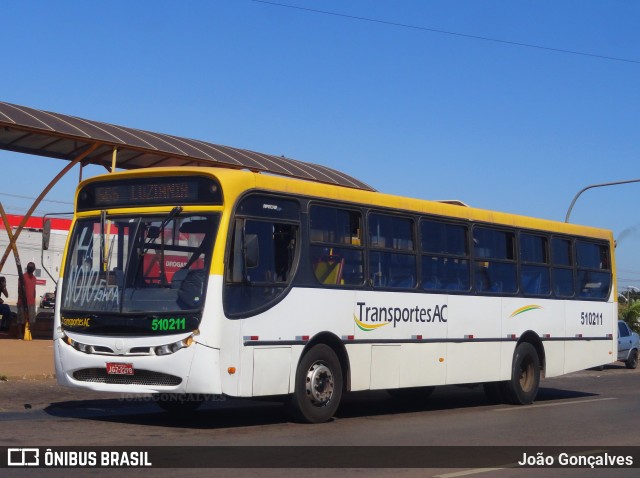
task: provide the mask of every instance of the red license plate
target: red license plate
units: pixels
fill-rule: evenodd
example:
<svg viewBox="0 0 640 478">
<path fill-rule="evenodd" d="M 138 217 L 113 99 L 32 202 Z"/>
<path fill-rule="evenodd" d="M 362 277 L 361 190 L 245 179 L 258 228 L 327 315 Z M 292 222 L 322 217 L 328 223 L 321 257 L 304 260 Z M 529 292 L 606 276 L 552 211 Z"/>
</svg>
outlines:
<svg viewBox="0 0 640 478">
<path fill-rule="evenodd" d="M 132 363 L 106 363 L 106 368 L 107 374 L 120 375 L 134 375 L 134 369 Z"/>
</svg>

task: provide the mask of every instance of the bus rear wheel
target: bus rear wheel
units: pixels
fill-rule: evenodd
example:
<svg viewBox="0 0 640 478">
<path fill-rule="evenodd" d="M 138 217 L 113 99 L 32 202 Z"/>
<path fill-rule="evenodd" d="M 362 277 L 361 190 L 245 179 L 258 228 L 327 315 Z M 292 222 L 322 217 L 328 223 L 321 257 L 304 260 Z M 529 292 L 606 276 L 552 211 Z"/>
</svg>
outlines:
<svg viewBox="0 0 640 478">
<path fill-rule="evenodd" d="M 303 355 L 298 365 L 295 380 L 295 388 L 289 404 L 289 410 L 293 420 L 311 423 L 321 423 L 330 420 L 336 412 L 342 396 L 343 382 L 341 364 L 335 352 L 328 345 L 320 344 L 313 347 Z"/>
<path fill-rule="evenodd" d="M 509 403 L 519 405 L 525 405 L 533 403 L 538 393 L 540 380 L 540 361 L 535 347 L 529 343 L 523 342 L 516 347 L 513 358 L 511 380 L 502 383 L 504 384 L 503 394 Z"/>
</svg>

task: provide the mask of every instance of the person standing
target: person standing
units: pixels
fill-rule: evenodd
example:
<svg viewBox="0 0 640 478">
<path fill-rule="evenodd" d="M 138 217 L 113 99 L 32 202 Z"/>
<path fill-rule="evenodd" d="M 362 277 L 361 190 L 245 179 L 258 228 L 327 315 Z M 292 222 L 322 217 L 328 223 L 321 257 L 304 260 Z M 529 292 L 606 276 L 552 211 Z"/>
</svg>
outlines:
<svg viewBox="0 0 640 478">
<path fill-rule="evenodd" d="M 11 321 L 11 311 L 9 305 L 5 304 L 2 296 L 8 297 L 8 292 L 6 286 L 6 279 L 4 276 L 0 276 L 0 330 L 6 331 L 9 330 L 10 325 Z"/>
<path fill-rule="evenodd" d="M 28 314 L 28 320 L 25 316 L 25 308 L 23 305 L 23 299 L 22 294 L 18 293 L 18 301 L 17 306 L 18 312 L 17 317 L 17 321 L 20 327 L 19 333 L 18 337 L 24 336 L 24 325 L 27 319 L 32 327 L 35 325 L 36 317 L 36 282 L 37 280 L 34 274 L 35 270 L 35 265 L 32 261 L 27 264 L 26 272 L 23 275 L 23 280 L 26 299 L 26 311 Z"/>
</svg>

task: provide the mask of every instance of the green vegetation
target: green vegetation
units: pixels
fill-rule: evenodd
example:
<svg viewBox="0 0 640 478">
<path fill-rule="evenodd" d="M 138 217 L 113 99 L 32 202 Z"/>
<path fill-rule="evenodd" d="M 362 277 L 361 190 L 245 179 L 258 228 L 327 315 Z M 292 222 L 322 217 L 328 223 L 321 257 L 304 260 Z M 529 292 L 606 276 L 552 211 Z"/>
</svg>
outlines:
<svg viewBox="0 0 640 478">
<path fill-rule="evenodd" d="M 635 332 L 640 332 L 640 324 L 638 320 L 640 317 L 640 299 L 631 299 L 629 303 L 619 303 L 619 319 L 625 321 Z"/>
</svg>

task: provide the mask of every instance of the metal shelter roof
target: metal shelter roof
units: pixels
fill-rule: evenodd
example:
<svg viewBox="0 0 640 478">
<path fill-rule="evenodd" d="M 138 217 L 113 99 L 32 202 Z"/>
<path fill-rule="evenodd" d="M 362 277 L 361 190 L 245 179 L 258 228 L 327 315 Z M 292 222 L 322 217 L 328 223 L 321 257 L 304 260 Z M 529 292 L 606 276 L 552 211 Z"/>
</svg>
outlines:
<svg viewBox="0 0 640 478">
<path fill-rule="evenodd" d="M 134 169 L 151 167 L 200 166 L 214 166 L 265 172 L 302 179 L 366 190 L 374 190 L 371 186 L 336 170 L 327 167 L 286 158 L 164 134 L 131 128 L 0 102 L 0 149 L 62 159 L 71 161 L 94 146 L 93 150 L 82 159 L 82 164 L 95 164 L 110 168 L 113 149 L 117 148 L 117 167 L 123 169 Z"/>
</svg>

